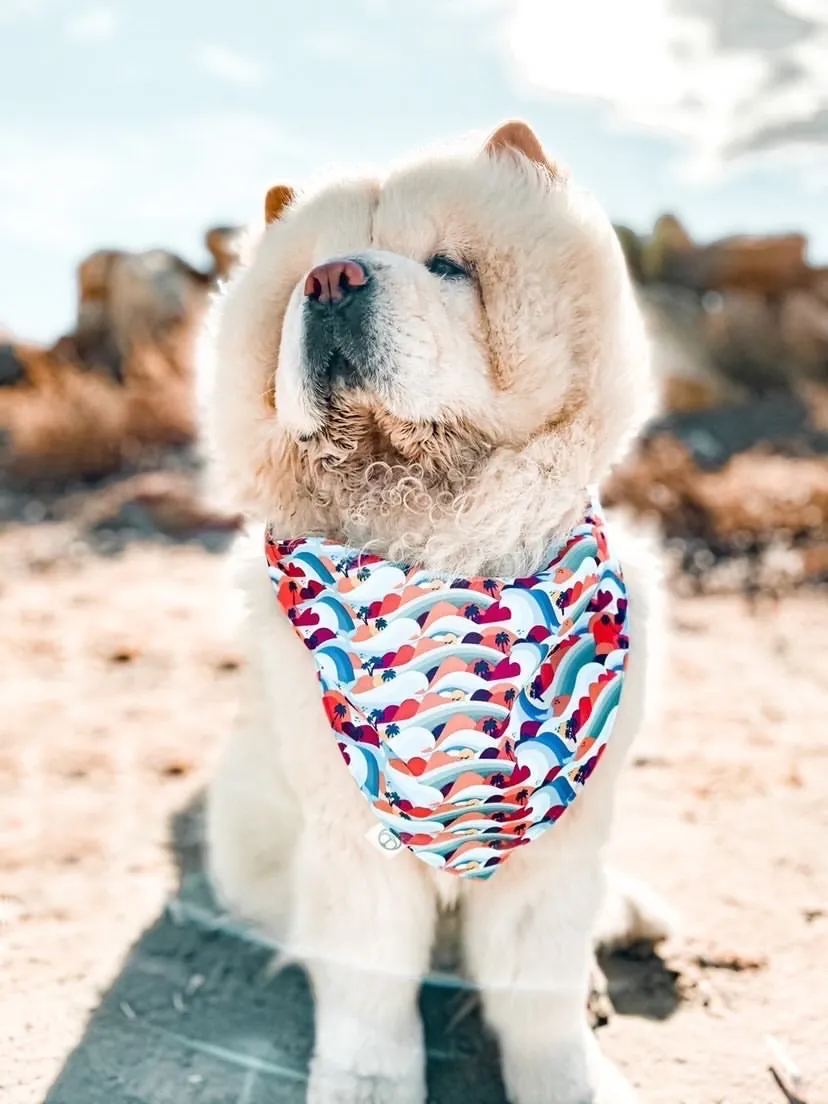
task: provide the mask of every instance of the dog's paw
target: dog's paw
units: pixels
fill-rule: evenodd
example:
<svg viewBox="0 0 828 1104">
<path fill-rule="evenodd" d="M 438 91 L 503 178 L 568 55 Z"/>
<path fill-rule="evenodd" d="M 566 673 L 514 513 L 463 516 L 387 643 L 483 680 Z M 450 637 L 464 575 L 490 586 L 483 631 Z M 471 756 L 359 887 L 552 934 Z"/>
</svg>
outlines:
<svg viewBox="0 0 828 1104">
<path fill-rule="evenodd" d="M 426 1090 L 424 1076 L 411 1076 L 404 1078 L 394 1078 L 377 1075 L 357 1074 L 314 1064 L 309 1075 L 306 1104 L 426 1104 Z"/>
<path fill-rule="evenodd" d="M 673 909 L 653 890 L 643 883 L 612 871 L 608 876 L 607 891 L 597 926 L 595 942 L 600 950 L 610 951 L 642 943 L 656 944 L 672 936 L 678 927 L 678 918 Z"/>
</svg>

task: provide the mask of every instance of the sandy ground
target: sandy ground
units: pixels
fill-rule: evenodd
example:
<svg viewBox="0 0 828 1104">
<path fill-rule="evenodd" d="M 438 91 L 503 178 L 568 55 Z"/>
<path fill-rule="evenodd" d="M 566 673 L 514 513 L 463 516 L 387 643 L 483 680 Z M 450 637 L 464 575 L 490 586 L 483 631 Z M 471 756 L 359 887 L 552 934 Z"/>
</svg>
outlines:
<svg viewBox="0 0 828 1104">
<path fill-rule="evenodd" d="M 119 973 L 128 947 L 156 917 L 177 879 L 168 845 L 170 817 L 200 791 L 232 716 L 238 677 L 224 560 L 195 548 L 134 545 L 118 558 L 97 559 L 73 547 L 58 525 L 7 530 L 0 538 L 0 644 L 4 673 L 0 716 L 0 905 L 5 923 L 0 936 L 0 1098 L 6 1104 L 41 1102 L 103 993 Z M 780 1039 L 806 1075 L 806 1104 L 828 1101 L 828 662 L 828 595 L 804 590 L 774 603 L 762 599 L 753 609 L 739 596 L 672 599 L 664 715 L 643 734 L 623 782 L 614 852 L 620 867 L 649 881 L 680 910 L 684 929 L 657 959 L 610 962 L 611 991 L 617 1012 L 600 1034 L 604 1045 L 639 1087 L 643 1104 L 782 1104 L 785 1098 L 768 1073 L 767 1033 Z"/>
</svg>

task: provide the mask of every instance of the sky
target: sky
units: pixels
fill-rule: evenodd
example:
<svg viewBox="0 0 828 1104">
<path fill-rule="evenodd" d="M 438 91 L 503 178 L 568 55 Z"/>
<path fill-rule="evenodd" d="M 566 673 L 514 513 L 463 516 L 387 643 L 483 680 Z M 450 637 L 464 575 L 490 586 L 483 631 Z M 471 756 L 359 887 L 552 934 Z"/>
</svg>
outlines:
<svg viewBox="0 0 828 1104">
<path fill-rule="evenodd" d="M 205 229 L 260 218 L 264 191 L 273 183 L 305 184 L 334 167 L 382 166 L 423 146 L 490 129 L 508 117 L 522 116 L 533 124 L 550 154 L 601 200 L 613 219 L 644 232 L 662 211 L 675 211 L 700 241 L 736 232 L 807 232 L 813 261 L 828 265 L 828 0 L 415 0 L 9 0 L 0 0 L 0 325 L 22 338 L 49 341 L 72 326 L 75 300 L 74 269 L 95 248 L 169 248 L 205 266 Z"/>
</svg>

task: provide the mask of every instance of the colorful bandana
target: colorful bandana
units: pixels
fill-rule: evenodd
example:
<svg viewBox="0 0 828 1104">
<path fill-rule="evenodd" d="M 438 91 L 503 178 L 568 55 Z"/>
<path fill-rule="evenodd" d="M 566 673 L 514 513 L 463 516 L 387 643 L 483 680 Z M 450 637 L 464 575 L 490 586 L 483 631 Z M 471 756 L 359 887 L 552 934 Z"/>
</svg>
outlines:
<svg viewBox="0 0 828 1104">
<path fill-rule="evenodd" d="M 538 837 L 559 819 L 589 779 L 611 735 L 622 687 L 628 647 L 626 593 L 619 564 L 610 554 L 602 518 L 593 508 L 563 543 L 550 550 L 546 568 L 527 578 L 448 578 L 317 537 L 278 542 L 268 530 L 265 549 L 269 573 L 281 605 L 316 661 L 324 706 L 347 768 L 383 826 L 430 866 L 468 877 L 488 878 L 513 849 Z"/>
</svg>

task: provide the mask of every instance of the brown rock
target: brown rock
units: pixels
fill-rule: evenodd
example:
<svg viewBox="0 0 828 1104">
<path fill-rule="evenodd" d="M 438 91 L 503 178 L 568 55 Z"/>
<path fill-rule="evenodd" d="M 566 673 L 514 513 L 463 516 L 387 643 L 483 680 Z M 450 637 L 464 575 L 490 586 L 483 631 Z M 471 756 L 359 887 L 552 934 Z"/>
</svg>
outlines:
<svg viewBox="0 0 828 1104">
<path fill-rule="evenodd" d="M 225 279 L 239 261 L 239 241 L 242 229 L 235 227 L 215 227 L 208 231 L 205 238 L 207 248 L 213 258 L 214 264 L 211 276 L 213 280 Z"/>
<path fill-rule="evenodd" d="M 828 304 L 811 290 L 802 289 L 788 292 L 779 308 L 779 327 L 781 339 L 786 350 L 801 371 L 807 374 L 817 374 L 828 375 Z"/>
<path fill-rule="evenodd" d="M 811 269 L 809 286 L 813 293 L 823 302 L 828 304 L 828 268 L 823 267 Z"/>
<path fill-rule="evenodd" d="M 663 259 L 661 278 L 698 291 L 738 291 L 770 296 L 779 295 L 795 287 L 807 286 L 811 279 L 811 272 L 805 258 L 807 241 L 802 235 L 792 234 L 778 237 L 732 237 L 698 249 L 668 249 Z"/>
<path fill-rule="evenodd" d="M 808 380 L 799 383 L 797 387 L 797 393 L 804 402 L 808 410 L 811 423 L 815 429 L 828 433 L 828 386 Z"/>
<path fill-rule="evenodd" d="M 801 566 L 803 578 L 808 581 L 817 581 L 828 578 L 828 543 L 823 542 L 809 546 L 800 550 Z"/>
<path fill-rule="evenodd" d="M 27 368 L 28 360 L 37 351 L 34 346 L 28 348 L 12 342 L 4 342 L 0 339 L 0 387 L 13 387 L 29 381 L 29 376 Z"/>
<path fill-rule="evenodd" d="M 712 520 L 716 534 L 728 538 L 771 538 L 781 534 L 828 533 L 828 466 L 823 459 L 804 459 L 746 453 L 736 457 L 721 472 L 707 473 L 700 477 L 696 499 Z"/>
<path fill-rule="evenodd" d="M 615 474 L 604 495 L 609 504 L 626 504 L 638 513 L 658 517 L 668 537 L 695 537 L 720 544 L 775 543 L 783 536 L 810 539 L 813 543 L 828 538 L 828 466 L 823 459 L 781 457 L 754 451 L 735 456 L 721 471 L 709 472 L 699 470 L 685 446 L 668 435 L 656 437 Z"/>
<path fill-rule="evenodd" d="M 731 292 L 721 295 L 715 293 L 705 297 L 702 317 L 702 338 L 718 373 L 736 383 L 758 391 L 771 386 L 784 386 L 789 382 L 792 374 L 779 326 L 778 312 L 764 297 L 754 293 Z"/>
<path fill-rule="evenodd" d="M 91 254 L 78 267 L 78 319 L 75 331 L 64 336 L 50 349 L 16 345 L 4 351 L 0 365 L 0 402 L 0 432 L 5 440 L 8 465 L 17 475 L 56 478 L 99 475 L 115 470 L 147 446 L 183 444 L 191 440 L 196 430 L 192 378 L 193 341 L 206 301 L 210 279 L 170 253 L 159 249 L 137 254 L 108 250 Z"/>
<path fill-rule="evenodd" d="M 666 214 L 659 217 L 649 239 L 642 247 L 640 259 L 640 267 L 642 279 L 647 282 L 654 282 L 670 278 L 667 273 L 674 259 L 694 250 L 695 246 L 686 230 L 676 217 L 671 214 Z"/>
<path fill-rule="evenodd" d="M 719 371 L 706 341 L 704 309 L 696 295 L 683 289 L 655 283 L 640 289 L 639 297 L 651 341 L 653 370 L 660 393 L 662 410 L 669 413 L 685 413 L 718 405 L 738 398 L 738 388 Z"/>
<path fill-rule="evenodd" d="M 57 479 L 100 475 L 116 470 L 147 446 L 181 445 L 191 440 L 195 430 L 194 398 L 190 378 L 190 335 L 185 331 L 170 336 L 163 346 L 157 345 L 136 348 L 126 360 L 120 383 L 71 359 L 72 342 L 65 343 L 69 351 L 25 349 L 25 386 L 0 387 L 0 430 L 6 442 L 4 460 L 16 476 Z"/>
<path fill-rule="evenodd" d="M 219 512 L 199 497 L 195 480 L 191 476 L 170 472 L 156 472 L 132 477 L 101 492 L 86 503 L 79 514 L 80 524 L 86 528 L 100 528 L 130 526 L 152 528 L 172 536 L 183 537 L 207 531 L 233 532 L 240 524 L 242 518 Z"/>
<path fill-rule="evenodd" d="M 112 252 L 95 254 L 82 263 L 78 272 L 79 293 L 78 332 L 104 327 L 111 333 L 119 349 L 125 354 L 137 344 L 148 340 L 157 341 L 177 325 L 188 323 L 203 304 L 208 282 L 207 277 L 173 254 L 160 249 L 139 253 Z"/>
</svg>

